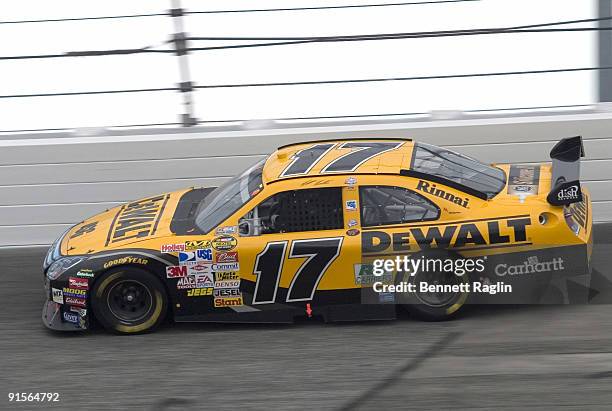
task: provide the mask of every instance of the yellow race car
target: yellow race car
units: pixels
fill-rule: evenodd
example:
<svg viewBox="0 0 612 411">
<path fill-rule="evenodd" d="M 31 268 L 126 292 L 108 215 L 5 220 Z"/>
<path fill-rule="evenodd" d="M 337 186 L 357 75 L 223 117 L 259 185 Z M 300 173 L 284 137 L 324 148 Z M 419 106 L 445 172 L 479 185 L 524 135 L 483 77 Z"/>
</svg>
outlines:
<svg viewBox="0 0 612 411">
<path fill-rule="evenodd" d="M 552 164 L 488 165 L 452 151 L 406 139 L 360 139 L 307 142 L 283 146 L 267 158 L 217 188 L 190 188 L 135 201 L 103 212 L 72 227 L 52 244 L 44 261 L 45 286 L 48 298 L 43 308 L 43 324 L 55 330 L 84 330 L 96 323 L 122 334 L 150 331 L 168 317 L 177 322 L 200 321 L 223 322 L 291 322 L 298 317 L 317 317 L 327 321 L 393 319 L 399 306 L 426 320 L 443 320 L 455 315 L 471 294 L 518 280 L 588 273 L 592 246 L 592 217 L 588 191 L 579 184 L 579 162 L 584 153 L 580 136 L 561 140 L 551 152 Z M 420 289 L 398 293 L 399 286 L 426 279 L 431 286 L 447 283 L 451 289 Z M 426 264 L 402 271 L 400 265 L 420 261 L 451 261 L 452 272 L 434 263 L 434 270 L 426 270 Z M 481 288 L 469 290 L 460 284 L 477 284 Z M 471 266 L 470 275 L 457 274 Z"/>
</svg>

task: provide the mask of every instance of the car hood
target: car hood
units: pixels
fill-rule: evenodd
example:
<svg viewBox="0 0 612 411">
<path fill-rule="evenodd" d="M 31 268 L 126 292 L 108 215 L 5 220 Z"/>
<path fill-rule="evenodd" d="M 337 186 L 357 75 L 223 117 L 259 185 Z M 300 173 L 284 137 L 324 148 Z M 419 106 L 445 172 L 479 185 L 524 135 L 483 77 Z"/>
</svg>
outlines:
<svg viewBox="0 0 612 411">
<path fill-rule="evenodd" d="M 209 188 L 191 188 L 152 196 L 118 206 L 87 219 L 71 228 L 65 235 L 61 245 L 61 251 L 63 255 L 79 255 L 95 253 L 109 249 L 124 248 L 138 242 L 163 237 L 193 233 L 197 231 L 194 221 L 198 205 L 215 187 Z"/>
</svg>

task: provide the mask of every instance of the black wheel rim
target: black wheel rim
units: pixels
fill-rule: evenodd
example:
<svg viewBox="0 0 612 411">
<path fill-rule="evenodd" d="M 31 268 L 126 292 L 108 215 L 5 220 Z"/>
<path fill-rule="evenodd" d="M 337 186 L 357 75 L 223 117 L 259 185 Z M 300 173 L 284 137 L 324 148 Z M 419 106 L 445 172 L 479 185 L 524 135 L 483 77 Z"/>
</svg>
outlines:
<svg viewBox="0 0 612 411">
<path fill-rule="evenodd" d="M 421 292 L 419 287 L 417 287 L 417 292 L 415 293 L 418 299 L 424 304 L 431 307 L 443 307 L 452 303 L 462 292 Z M 453 285 L 461 283 L 461 278 L 452 272 L 423 272 L 418 274 L 414 278 L 418 277 L 418 281 L 423 281 L 431 285 Z"/>
<path fill-rule="evenodd" d="M 143 284 L 137 281 L 131 280 L 122 280 L 113 285 L 108 294 L 108 306 L 112 314 L 121 321 L 130 323 L 137 322 L 146 317 L 151 309 L 153 303 L 153 299 L 150 290 Z"/>
</svg>

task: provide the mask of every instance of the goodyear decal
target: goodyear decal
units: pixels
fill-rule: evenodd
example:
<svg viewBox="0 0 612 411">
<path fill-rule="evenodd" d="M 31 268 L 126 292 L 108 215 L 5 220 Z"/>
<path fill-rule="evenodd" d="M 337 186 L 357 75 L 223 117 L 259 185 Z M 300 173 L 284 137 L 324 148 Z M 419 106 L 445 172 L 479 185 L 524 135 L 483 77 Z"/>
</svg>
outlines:
<svg viewBox="0 0 612 411">
<path fill-rule="evenodd" d="M 123 257 L 106 262 L 103 267 L 105 269 L 118 265 L 130 264 L 134 264 L 147 265 L 149 261 L 145 258 L 135 257 L 125 256 L 127 257 Z"/>
<path fill-rule="evenodd" d="M 167 201 L 170 195 L 161 195 L 130 203 L 121 207 L 114 220 L 110 228 L 107 238 L 106 245 L 125 241 L 129 239 L 144 238 L 154 234 L 156 230 Z"/>
<path fill-rule="evenodd" d="M 496 246 L 507 244 L 528 245 L 527 229 L 531 224 L 530 216 L 517 216 L 517 218 L 509 218 L 501 220 L 493 219 L 476 220 L 454 224 L 406 228 L 405 231 L 389 233 L 382 231 L 363 231 L 362 236 L 362 250 L 363 254 L 374 253 L 404 252 L 411 250 L 413 245 L 418 245 L 417 249 L 425 249 L 435 246 L 442 248 L 457 248 L 469 246 Z"/>
</svg>

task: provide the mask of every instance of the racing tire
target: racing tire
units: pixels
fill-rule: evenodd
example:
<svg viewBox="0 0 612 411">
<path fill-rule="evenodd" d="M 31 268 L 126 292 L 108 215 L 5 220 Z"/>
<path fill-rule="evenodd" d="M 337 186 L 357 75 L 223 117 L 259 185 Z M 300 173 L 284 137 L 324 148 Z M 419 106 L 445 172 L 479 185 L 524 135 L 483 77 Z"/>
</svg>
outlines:
<svg viewBox="0 0 612 411">
<path fill-rule="evenodd" d="M 164 286 L 160 280 L 152 274 L 142 269 L 134 267 L 119 267 L 105 273 L 94 285 L 91 293 L 92 299 L 91 303 L 93 312 L 96 319 L 106 329 L 121 334 L 138 334 L 152 331 L 164 321 L 168 307 L 168 299 Z"/>
<path fill-rule="evenodd" d="M 423 281 L 429 284 L 454 284 L 469 283 L 469 276 L 467 272 L 460 276 L 452 272 L 425 271 L 421 270 L 416 272 L 413 276 L 407 273 L 398 276 L 396 282 L 405 281 L 416 285 L 416 291 L 413 293 L 399 293 L 398 300 L 400 307 L 419 320 L 436 322 L 451 320 L 457 316 L 461 308 L 466 302 L 469 296 L 469 292 L 441 293 L 426 293 L 420 292 L 419 283 Z M 443 250 L 438 250 L 434 249 L 425 252 L 421 252 L 411 255 L 410 258 L 424 259 L 459 260 L 463 258 L 457 254 Z"/>
</svg>

